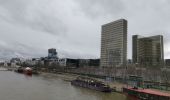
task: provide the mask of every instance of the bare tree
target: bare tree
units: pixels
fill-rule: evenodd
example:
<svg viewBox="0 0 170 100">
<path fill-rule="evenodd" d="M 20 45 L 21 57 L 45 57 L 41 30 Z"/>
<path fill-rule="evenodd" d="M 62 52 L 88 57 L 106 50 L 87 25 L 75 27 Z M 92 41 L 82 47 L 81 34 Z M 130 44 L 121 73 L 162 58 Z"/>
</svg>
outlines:
<svg viewBox="0 0 170 100">
<path fill-rule="evenodd" d="M 168 89 L 168 85 L 170 81 L 170 71 L 166 70 L 168 69 L 164 69 L 163 68 L 161 77 L 163 81 L 164 83 L 165 81 L 165 85 L 167 91 Z"/>
</svg>

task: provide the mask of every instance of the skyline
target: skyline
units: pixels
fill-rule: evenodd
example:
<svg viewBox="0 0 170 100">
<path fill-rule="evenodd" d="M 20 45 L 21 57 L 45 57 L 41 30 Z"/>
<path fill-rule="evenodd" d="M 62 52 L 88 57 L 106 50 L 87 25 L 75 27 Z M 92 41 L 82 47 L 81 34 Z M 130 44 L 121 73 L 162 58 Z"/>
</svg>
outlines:
<svg viewBox="0 0 170 100">
<path fill-rule="evenodd" d="M 59 57 L 87 58 L 99 58 L 100 56 L 101 25 L 111 22 L 115 20 L 123 18 L 128 21 L 128 46 L 127 58 L 132 58 L 132 35 L 138 34 L 139 35 L 151 36 L 156 35 L 164 35 L 164 43 L 165 59 L 170 57 L 170 40 L 168 40 L 170 29 L 167 29 L 170 27 L 170 23 L 168 23 L 169 16 L 168 13 L 170 9 L 169 5 L 170 1 L 166 0 L 158 1 L 157 2 L 152 0 L 147 3 L 141 0 L 137 2 L 133 0 L 130 2 L 123 0 L 118 1 L 114 0 L 103 1 L 93 0 L 95 1 L 86 0 L 88 1 L 78 0 L 62 0 L 64 1 L 54 0 L 49 1 L 47 0 L 36 0 L 38 1 L 31 0 L 27 1 L 19 0 L 1 0 L 0 3 L 0 36 L 0 59 L 4 59 L 14 57 L 37 57 L 46 56 L 48 48 L 56 48 L 59 55 Z M 92 3 L 94 6 L 93 8 Z M 164 5 L 164 7 L 161 6 Z"/>
</svg>

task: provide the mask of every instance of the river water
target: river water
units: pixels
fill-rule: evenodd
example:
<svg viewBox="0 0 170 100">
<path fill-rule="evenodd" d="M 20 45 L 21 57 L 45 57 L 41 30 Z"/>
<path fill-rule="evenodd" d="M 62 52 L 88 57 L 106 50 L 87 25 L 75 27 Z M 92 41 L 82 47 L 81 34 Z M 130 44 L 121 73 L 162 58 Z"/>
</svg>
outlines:
<svg viewBox="0 0 170 100">
<path fill-rule="evenodd" d="M 38 75 L 40 76 L 31 76 L 33 77 L 26 76 L 22 74 L 17 73 L 8 71 L 0 71 L 0 100 L 127 100 L 125 96 L 121 94 L 115 93 L 104 93 L 93 90 L 88 89 L 74 86 L 71 85 L 70 82 L 62 80 L 62 79 L 58 77 L 44 76 Z"/>
</svg>

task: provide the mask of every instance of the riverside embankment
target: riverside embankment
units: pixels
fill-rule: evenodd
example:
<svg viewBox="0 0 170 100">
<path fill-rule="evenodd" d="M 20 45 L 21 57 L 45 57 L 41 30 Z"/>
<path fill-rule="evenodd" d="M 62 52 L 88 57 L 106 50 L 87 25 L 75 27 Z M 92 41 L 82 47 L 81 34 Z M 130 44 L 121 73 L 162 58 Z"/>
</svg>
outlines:
<svg viewBox="0 0 170 100">
<path fill-rule="evenodd" d="M 40 76 L 41 75 L 45 77 L 56 77 L 60 78 L 64 81 L 66 81 L 70 82 L 70 81 L 75 79 L 79 76 L 81 75 L 69 73 L 60 73 L 62 72 L 58 73 L 53 74 L 55 73 L 53 73 L 41 72 Z M 114 92 L 120 92 L 118 93 L 122 92 L 122 87 L 127 86 L 125 84 L 117 82 L 113 82 L 105 81 L 104 79 L 98 78 L 94 78 L 101 81 L 105 83 L 106 84 L 107 84 L 112 88 L 117 91 Z"/>
</svg>

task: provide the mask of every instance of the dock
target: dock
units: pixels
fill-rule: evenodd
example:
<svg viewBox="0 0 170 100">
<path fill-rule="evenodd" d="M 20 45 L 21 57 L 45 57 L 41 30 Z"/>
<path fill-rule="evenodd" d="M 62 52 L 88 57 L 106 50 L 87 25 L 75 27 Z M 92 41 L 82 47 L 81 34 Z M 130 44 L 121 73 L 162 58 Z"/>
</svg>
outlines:
<svg viewBox="0 0 170 100">
<path fill-rule="evenodd" d="M 0 68 L 0 71 L 8 71 L 8 69 L 4 68 Z"/>
</svg>

